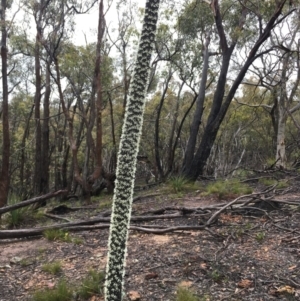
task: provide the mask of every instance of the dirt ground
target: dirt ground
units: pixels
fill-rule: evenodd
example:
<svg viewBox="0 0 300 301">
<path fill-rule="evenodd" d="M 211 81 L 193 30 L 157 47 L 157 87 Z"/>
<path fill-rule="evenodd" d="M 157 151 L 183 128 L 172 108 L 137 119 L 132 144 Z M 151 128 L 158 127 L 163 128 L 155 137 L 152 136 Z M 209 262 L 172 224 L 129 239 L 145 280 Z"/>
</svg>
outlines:
<svg viewBox="0 0 300 301">
<path fill-rule="evenodd" d="M 300 300 L 300 189 L 300 178 L 293 180 L 293 186 L 274 194 L 274 199 L 295 203 L 299 203 L 299 206 L 286 204 L 279 210 L 269 211 L 265 214 L 233 211 L 229 209 L 223 212 L 215 223 L 207 230 L 175 231 L 160 235 L 130 230 L 125 286 L 126 300 L 159 301 L 175 300 L 177 287 L 181 285 L 189 288 L 199 296 L 199 300 L 247 300 L 251 301 L 274 300 Z M 0 240 L 0 301 L 16 300 L 31 300 L 32 293 L 37 289 L 53 287 L 61 277 L 74 285 L 80 283 L 90 269 L 104 269 L 106 261 L 108 233 L 108 229 L 78 232 L 70 235 L 82 239 L 83 243 L 79 244 L 55 241 L 51 243 L 42 237 L 35 238 L 4 240 Z M 178 196 L 162 194 L 154 197 L 140 199 L 134 204 L 133 215 L 145 214 L 151 210 L 173 206 L 198 207 L 224 202 L 212 196 L 204 197 L 196 192 Z M 172 219 L 162 219 L 144 222 L 133 222 L 135 226 L 172 226 L 185 225 L 196 226 L 202 223 L 205 216 L 197 212 Z M 42 265 L 55 261 L 62 261 L 62 271 L 57 277 L 42 271 Z M 85 210 L 76 212 L 72 219 L 85 219 L 87 214 Z M 102 210 L 96 209 L 88 212 L 89 217 L 99 215 Z M 102 296 L 95 296 L 90 301 L 103 300 Z M 154 188 L 151 192 L 159 192 L 159 188 Z M 164 214 L 175 213 L 170 210 Z M 74 300 L 78 300 L 74 295 Z"/>
</svg>

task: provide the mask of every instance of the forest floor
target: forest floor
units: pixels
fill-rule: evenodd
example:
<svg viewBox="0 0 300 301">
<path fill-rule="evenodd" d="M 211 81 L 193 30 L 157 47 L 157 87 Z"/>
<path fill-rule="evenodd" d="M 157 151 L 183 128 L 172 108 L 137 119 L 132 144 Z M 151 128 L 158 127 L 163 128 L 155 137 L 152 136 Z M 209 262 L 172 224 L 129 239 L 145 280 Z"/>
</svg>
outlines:
<svg viewBox="0 0 300 301">
<path fill-rule="evenodd" d="M 299 204 L 299 206 L 285 204 L 278 210 L 263 212 L 236 211 L 229 209 L 222 212 L 215 223 L 205 230 L 170 231 L 164 234 L 153 234 L 130 230 L 125 284 L 126 300 L 157 301 L 155 300 L 175 301 L 178 285 L 192 290 L 200 301 L 227 300 L 300 300 L 300 177 L 294 175 L 287 189 L 272 192 L 273 199 Z M 91 269 L 105 269 L 107 251 L 108 229 L 93 230 L 70 233 L 71 237 L 78 238 L 72 242 L 48 241 L 45 237 L 0 240 L 0 301 L 17 300 L 31 300 L 33 292 L 40 289 L 53 288 L 60 278 L 64 278 L 71 285 L 77 286 Z M 183 207 L 188 208 L 203 207 L 225 202 L 214 195 L 205 196 L 196 189 L 185 193 L 168 193 L 159 186 L 145 192 L 151 196 L 141 198 L 134 203 L 133 215 L 148 215 L 155 210 L 170 207 L 163 214 L 177 213 L 170 208 Z M 185 214 L 172 218 L 149 220 L 145 222 L 132 222 L 132 225 L 154 228 L 160 226 L 199 226 L 206 217 L 196 212 L 189 214 Z M 104 211 L 94 201 L 89 210 L 79 210 L 62 216 L 74 220 L 82 220 L 97 216 Z M 56 276 L 43 271 L 43 265 L 59 260 L 63 270 Z M 46 223 L 44 219 L 28 220 L 21 228 L 36 227 Z M 254 191 L 263 190 L 260 184 L 253 182 Z M 104 299 L 99 295 L 94 295 L 88 300 L 95 301 Z M 58 205 L 49 200 L 47 207 Z M 74 201 L 68 201 L 67 206 L 74 206 Z M 82 300 L 74 295 L 74 300 Z"/>
</svg>

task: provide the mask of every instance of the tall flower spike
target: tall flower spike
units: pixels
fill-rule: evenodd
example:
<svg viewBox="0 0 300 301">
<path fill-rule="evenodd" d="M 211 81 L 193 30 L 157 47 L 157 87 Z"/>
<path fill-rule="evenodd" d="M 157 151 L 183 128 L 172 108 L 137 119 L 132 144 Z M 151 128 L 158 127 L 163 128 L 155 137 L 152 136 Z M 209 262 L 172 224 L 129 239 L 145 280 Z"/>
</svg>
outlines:
<svg viewBox="0 0 300 301">
<path fill-rule="evenodd" d="M 118 160 L 112 214 L 110 227 L 108 260 L 107 265 L 105 287 L 105 301 L 121 301 L 123 297 L 123 280 L 125 272 L 126 249 L 131 212 L 134 182 L 136 167 L 136 161 L 142 128 L 146 89 L 149 75 L 151 55 L 155 38 L 156 28 L 158 17 L 159 4 L 160 0 L 146 0 L 145 13 L 136 61 L 129 93 L 129 97 L 126 108 L 118 156 Z"/>
</svg>

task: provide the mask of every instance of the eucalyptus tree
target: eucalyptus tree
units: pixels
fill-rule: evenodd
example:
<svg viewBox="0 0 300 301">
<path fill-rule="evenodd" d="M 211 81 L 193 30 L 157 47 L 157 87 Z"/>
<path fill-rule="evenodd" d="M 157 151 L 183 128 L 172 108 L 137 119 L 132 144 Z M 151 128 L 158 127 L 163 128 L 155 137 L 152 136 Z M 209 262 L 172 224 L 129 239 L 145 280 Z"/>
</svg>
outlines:
<svg viewBox="0 0 300 301">
<path fill-rule="evenodd" d="M 102 41 L 105 29 L 105 24 L 103 4 L 103 0 L 99 1 L 99 12 L 98 33 L 97 42 L 95 48 L 95 60 L 92 67 L 93 71 L 90 82 L 91 87 L 90 96 L 90 110 L 84 113 L 89 114 L 89 120 L 86 119 L 86 124 L 81 123 L 86 127 L 87 146 L 86 149 L 86 166 L 90 165 L 90 153 L 92 153 L 94 165 L 92 170 L 86 167 L 82 176 L 81 173 L 78 158 L 78 150 L 80 138 L 78 140 L 74 131 L 74 120 L 76 112 L 76 103 L 75 106 L 72 99 L 68 99 L 66 95 L 70 90 L 69 86 L 64 90 L 64 85 L 62 78 L 60 58 L 63 57 L 64 48 L 71 49 L 68 45 L 67 41 L 71 34 L 73 29 L 73 18 L 75 14 L 86 13 L 94 5 L 96 1 L 52 1 L 41 1 L 40 5 L 36 3 L 32 5 L 34 10 L 43 10 L 35 14 L 38 20 L 37 24 L 42 24 L 37 27 L 41 33 L 36 37 L 40 39 L 37 47 L 42 47 L 41 51 L 45 52 L 47 56 L 46 69 L 46 82 L 45 97 L 49 96 L 47 88 L 50 81 L 50 74 L 57 86 L 60 103 L 60 107 L 65 119 L 65 126 L 67 126 L 67 135 L 70 147 L 66 147 L 66 157 L 61 164 L 65 166 L 69 150 L 71 151 L 72 157 L 72 164 L 71 169 L 74 173 L 74 178 L 81 187 L 84 195 L 89 199 L 93 182 L 101 175 L 102 163 L 101 153 L 102 147 L 102 126 L 101 121 L 102 99 L 102 88 L 100 68 L 101 64 L 101 53 Z M 92 132 L 96 127 L 96 138 L 93 140 Z M 44 123 L 48 122 L 48 118 L 44 115 Z M 44 109 L 44 113 L 49 113 L 49 110 Z M 72 102 L 74 106 L 72 112 L 71 109 Z M 42 33 L 45 38 L 40 38 Z"/>
<path fill-rule="evenodd" d="M 269 113 L 272 120 L 274 132 L 275 156 L 275 166 L 279 168 L 287 168 L 286 141 L 286 126 L 288 118 L 294 118 L 293 116 L 300 108 L 300 99 L 296 96 L 299 92 L 300 74 L 300 54 L 299 31 L 300 27 L 299 16 L 300 13 L 299 8 L 294 15 L 287 19 L 274 31 L 270 41 L 270 44 L 273 49 L 270 53 L 264 55 L 259 62 L 260 66 L 255 64 L 250 70 L 255 76 L 256 82 L 248 83 L 254 85 L 264 87 L 269 93 L 272 103 L 268 105 L 261 104 Z"/>
<path fill-rule="evenodd" d="M 270 49 L 264 49 L 259 52 L 260 48 L 267 40 L 270 36 L 274 28 L 296 9 L 290 8 L 286 0 L 276 1 L 270 1 L 263 3 L 260 1 L 223 1 L 213 0 L 211 1 L 206 1 L 210 6 L 219 40 L 220 65 L 220 69 L 211 107 L 201 140 L 198 145 L 190 165 L 183 168 L 182 173 L 185 177 L 195 180 L 203 171 L 218 133 L 220 126 L 233 99 L 249 68 L 255 60 L 263 54 L 270 51 Z M 234 65 L 233 60 L 236 51 L 240 45 L 245 45 L 247 53 L 242 65 L 238 70 L 231 70 Z M 230 84 L 228 77 L 229 70 L 234 71 L 234 78 Z M 225 95 L 226 85 L 230 85 L 228 88 Z"/>
<path fill-rule="evenodd" d="M 158 20 L 159 0 L 147 0 L 146 3 L 144 19 L 134 71 L 130 87 L 128 103 L 127 102 L 118 156 L 117 175 L 113 204 L 109 240 L 109 247 L 107 269 L 105 285 L 105 297 L 106 301 L 119 301 L 123 299 L 123 283 L 128 234 L 128 230 L 130 221 L 136 162 L 139 146 L 139 142 L 141 134 L 146 90 L 150 67 L 149 67 L 155 36 L 157 20 Z"/>
<path fill-rule="evenodd" d="M 210 13 L 209 8 L 206 3 L 195 1 L 187 4 L 181 16 L 179 17 L 178 24 L 181 33 L 185 38 L 185 39 L 191 43 L 195 39 L 198 43 L 198 49 L 201 49 L 202 61 L 203 59 L 202 71 L 196 103 L 196 107 L 194 113 L 190 129 L 190 133 L 184 156 L 183 167 L 183 171 L 188 170 L 191 166 L 194 155 L 200 125 L 202 121 L 202 117 L 204 109 L 204 106 L 209 69 L 209 60 L 211 55 L 215 55 L 218 54 L 209 50 L 211 39 L 214 38 L 213 33 L 213 17 Z"/>
<path fill-rule="evenodd" d="M 179 151 L 178 144 L 184 141 L 180 139 L 182 132 L 183 126 L 194 103 L 194 100 L 191 101 L 190 106 L 186 107 L 186 91 L 191 90 L 196 95 L 197 93 L 194 87 L 202 70 L 202 59 L 197 57 L 199 46 L 200 43 L 182 33 L 176 21 L 181 10 L 182 6 L 177 3 L 166 1 L 162 6 L 160 16 L 160 21 L 158 26 L 155 47 L 154 57 L 151 68 L 151 77 L 155 85 L 156 92 L 149 104 L 149 108 L 152 107 L 151 101 L 156 103 L 151 121 L 154 120 L 154 149 L 151 145 L 151 151 L 148 151 L 147 157 L 152 157 L 152 165 L 155 165 L 156 174 L 156 178 L 164 179 L 168 177 L 172 172 L 176 172 L 178 163 L 181 159 L 182 155 Z M 149 133 L 150 123 L 142 138 L 142 145 L 145 145 L 144 140 L 149 140 Z M 169 125 L 163 122 L 164 119 L 168 120 Z M 146 119 L 145 121 L 149 123 L 153 122 Z M 157 104 L 158 95 L 160 99 Z M 184 115 L 182 109 L 186 110 Z"/>
</svg>

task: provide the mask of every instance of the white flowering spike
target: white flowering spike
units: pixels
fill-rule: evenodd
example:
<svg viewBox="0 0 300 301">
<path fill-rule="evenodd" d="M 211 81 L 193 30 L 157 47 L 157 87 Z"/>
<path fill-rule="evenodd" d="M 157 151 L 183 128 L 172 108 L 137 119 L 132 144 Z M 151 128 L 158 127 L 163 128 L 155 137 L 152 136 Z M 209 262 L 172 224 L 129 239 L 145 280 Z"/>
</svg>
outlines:
<svg viewBox="0 0 300 301">
<path fill-rule="evenodd" d="M 145 14 L 143 24 L 135 66 L 129 92 L 129 98 L 127 103 L 118 156 L 118 160 L 114 195 L 108 248 L 109 247 L 105 286 L 105 301 L 121 301 L 123 297 L 123 281 L 125 270 L 125 265 L 126 249 L 131 212 L 135 173 L 136 169 L 136 161 L 142 128 L 146 89 L 150 68 L 150 61 L 155 37 L 159 6 L 160 0 L 146 0 Z"/>
</svg>

